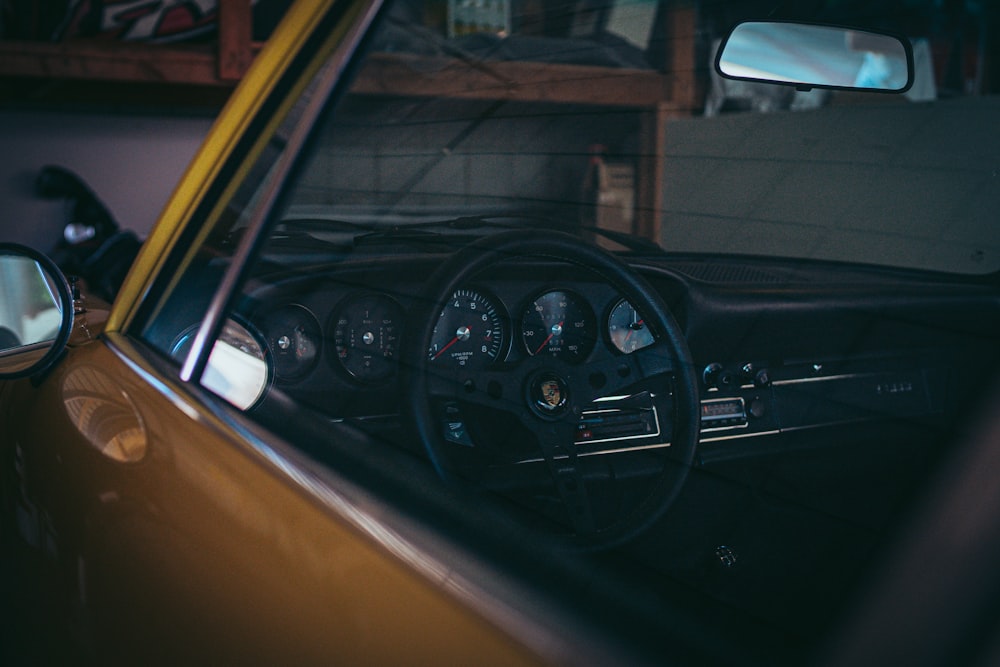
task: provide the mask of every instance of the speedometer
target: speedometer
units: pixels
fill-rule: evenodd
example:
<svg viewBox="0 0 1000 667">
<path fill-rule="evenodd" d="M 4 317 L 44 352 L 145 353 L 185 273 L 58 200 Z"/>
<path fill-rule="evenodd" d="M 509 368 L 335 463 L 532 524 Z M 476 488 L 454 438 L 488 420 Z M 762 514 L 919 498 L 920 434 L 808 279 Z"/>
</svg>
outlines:
<svg viewBox="0 0 1000 667">
<path fill-rule="evenodd" d="M 522 316 L 522 341 L 529 355 L 547 354 L 571 362 L 581 361 L 589 355 L 597 339 L 596 319 L 587 302 L 572 292 L 557 290 L 544 293 L 532 301 L 525 309 Z"/>
<path fill-rule="evenodd" d="M 461 367 L 482 368 L 497 359 L 503 350 L 504 338 L 503 319 L 498 308 L 491 299 L 479 292 L 467 289 L 460 289 L 454 292 L 441 314 L 434 329 L 428 356 L 431 362 L 447 362 Z"/>
</svg>

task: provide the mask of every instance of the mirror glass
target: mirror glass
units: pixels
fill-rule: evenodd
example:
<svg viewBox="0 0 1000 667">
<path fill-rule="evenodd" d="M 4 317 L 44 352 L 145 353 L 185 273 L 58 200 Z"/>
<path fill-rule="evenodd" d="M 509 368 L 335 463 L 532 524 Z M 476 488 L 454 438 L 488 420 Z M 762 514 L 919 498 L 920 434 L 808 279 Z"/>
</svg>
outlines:
<svg viewBox="0 0 1000 667">
<path fill-rule="evenodd" d="M 47 355 L 54 355 L 54 348 L 64 343 L 62 339 L 68 335 L 70 323 L 63 307 L 71 307 L 71 300 L 64 298 L 68 291 L 65 281 L 53 266 L 48 266 L 32 251 L 8 245 L 0 248 L 0 377 L 15 377 L 33 372 L 42 366 Z"/>
<path fill-rule="evenodd" d="M 789 83 L 813 87 L 903 92 L 912 81 L 911 59 L 903 42 L 895 36 L 847 28 L 776 22 L 747 22 L 736 26 L 722 47 L 717 62 L 718 73 L 726 77 L 744 80 Z"/>
</svg>

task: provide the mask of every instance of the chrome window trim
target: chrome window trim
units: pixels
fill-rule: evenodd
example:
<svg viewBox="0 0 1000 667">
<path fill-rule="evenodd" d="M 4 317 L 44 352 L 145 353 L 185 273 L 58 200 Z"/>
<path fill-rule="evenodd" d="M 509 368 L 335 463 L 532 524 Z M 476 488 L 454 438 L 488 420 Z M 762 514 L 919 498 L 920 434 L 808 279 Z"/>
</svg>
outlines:
<svg viewBox="0 0 1000 667">
<path fill-rule="evenodd" d="M 353 23 L 340 44 L 325 62 L 321 70 L 308 84 L 300 100 L 307 100 L 300 114 L 288 114 L 275 131 L 275 136 L 288 136 L 282 143 L 281 152 L 262 183 L 263 191 L 249 217 L 247 231 L 242 237 L 229 265 L 209 305 L 180 373 L 183 382 L 198 382 L 207 365 L 211 350 L 211 343 L 217 337 L 227 310 L 227 306 L 243 276 L 243 272 L 269 219 L 274 206 L 291 170 L 320 114 L 356 53 L 358 47 L 384 4 L 383 0 L 368 0 L 360 19 L 349 18 Z"/>
</svg>

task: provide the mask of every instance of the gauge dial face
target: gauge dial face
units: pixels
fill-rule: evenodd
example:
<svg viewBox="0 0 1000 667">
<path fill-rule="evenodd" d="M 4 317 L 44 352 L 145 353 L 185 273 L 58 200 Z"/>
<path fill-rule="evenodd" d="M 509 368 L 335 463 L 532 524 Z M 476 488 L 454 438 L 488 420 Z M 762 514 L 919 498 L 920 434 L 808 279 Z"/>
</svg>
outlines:
<svg viewBox="0 0 1000 667">
<path fill-rule="evenodd" d="M 654 340 L 652 333 L 630 302 L 625 299 L 621 299 L 610 312 L 608 319 L 608 335 L 613 344 L 620 352 L 628 354 L 652 344 Z"/>
<path fill-rule="evenodd" d="M 403 311 L 397 302 L 383 295 L 372 294 L 351 298 L 340 307 L 335 315 L 334 338 L 336 357 L 341 367 L 352 377 L 363 382 L 376 382 L 387 378 L 395 371 L 398 348 L 398 338 L 402 325 Z"/>
<path fill-rule="evenodd" d="M 263 345 L 251 328 L 231 318 L 227 318 L 218 338 L 214 344 L 201 379 L 202 384 L 240 409 L 247 410 L 256 405 L 263 396 L 270 380 L 270 369 Z M 186 330 L 174 344 L 171 353 L 176 359 L 186 359 L 199 328 L 195 325 Z"/>
<path fill-rule="evenodd" d="M 592 310 L 582 298 L 570 292 L 556 290 L 544 293 L 532 301 L 526 308 L 522 316 L 522 341 L 529 355 L 547 354 L 570 362 L 580 362 L 589 355 L 597 339 L 597 329 L 596 320 Z"/>
<path fill-rule="evenodd" d="M 320 326 L 314 315 L 305 307 L 294 304 L 289 304 L 266 313 L 258 322 L 265 336 L 272 355 L 276 377 L 281 380 L 295 379 L 303 376 L 314 368 L 319 357 L 322 337 Z"/>
<path fill-rule="evenodd" d="M 428 355 L 431 362 L 446 363 L 465 368 L 483 368 L 497 359 L 503 350 L 504 336 L 503 321 L 499 310 L 492 300 L 479 292 L 461 288 L 454 293 L 441 313 L 434 329 Z"/>
</svg>

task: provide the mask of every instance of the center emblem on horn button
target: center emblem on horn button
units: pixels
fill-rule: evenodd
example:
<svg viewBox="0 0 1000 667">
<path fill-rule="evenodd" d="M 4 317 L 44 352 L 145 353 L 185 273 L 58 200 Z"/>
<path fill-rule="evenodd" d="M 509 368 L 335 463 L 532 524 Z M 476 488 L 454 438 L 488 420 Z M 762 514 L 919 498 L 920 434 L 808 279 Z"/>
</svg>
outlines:
<svg viewBox="0 0 1000 667">
<path fill-rule="evenodd" d="M 531 391 L 532 402 L 537 410 L 543 415 L 554 415 L 560 413 L 566 407 L 568 396 L 568 387 L 562 379 L 552 374 L 544 374 L 539 376 L 533 381 Z"/>
</svg>

